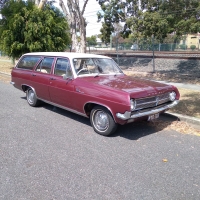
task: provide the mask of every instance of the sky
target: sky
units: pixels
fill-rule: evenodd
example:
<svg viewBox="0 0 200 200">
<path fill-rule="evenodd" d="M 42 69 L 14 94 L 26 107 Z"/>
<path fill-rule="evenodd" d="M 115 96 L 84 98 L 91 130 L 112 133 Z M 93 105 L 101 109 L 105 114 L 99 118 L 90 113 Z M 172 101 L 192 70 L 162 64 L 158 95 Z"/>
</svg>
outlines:
<svg viewBox="0 0 200 200">
<path fill-rule="evenodd" d="M 89 0 L 87 5 L 85 11 L 84 17 L 86 18 L 86 22 L 88 22 L 86 29 L 86 33 L 87 37 L 91 37 L 89 36 L 100 34 L 101 22 L 99 23 L 97 23 L 97 12 L 101 10 L 100 6 L 97 2 L 96 0 Z M 82 1 L 84 0 L 79 0 Z"/>
</svg>

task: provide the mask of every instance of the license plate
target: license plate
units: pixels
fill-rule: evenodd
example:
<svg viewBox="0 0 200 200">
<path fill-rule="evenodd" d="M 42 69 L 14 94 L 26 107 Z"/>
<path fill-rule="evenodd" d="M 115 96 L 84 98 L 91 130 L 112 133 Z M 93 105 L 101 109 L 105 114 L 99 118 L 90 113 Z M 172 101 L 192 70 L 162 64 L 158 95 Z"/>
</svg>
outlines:
<svg viewBox="0 0 200 200">
<path fill-rule="evenodd" d="M 151 121 L 156 119 L 159 118 L 159 113 L 156 114 L 148 116 L 148 121 Z"/>
</svg>

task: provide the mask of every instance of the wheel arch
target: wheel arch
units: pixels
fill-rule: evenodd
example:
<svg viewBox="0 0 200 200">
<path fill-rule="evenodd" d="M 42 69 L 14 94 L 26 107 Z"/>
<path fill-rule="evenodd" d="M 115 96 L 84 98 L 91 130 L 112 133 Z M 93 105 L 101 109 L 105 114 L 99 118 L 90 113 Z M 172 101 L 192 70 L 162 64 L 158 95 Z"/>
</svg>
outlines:
<svg viewBox="0 0 200 200">
<path fill-rule="evenodd" d="M 115 122 L 116 123 L 117 123 L 113 113 L 112 111 L 107 105 L 96 102 L 89 102 L 85 103 L 84 107 L 84 111 L 87 116 L 89 117 L 92 110 L 95 106 L 101 106 L 107 109 L 111 114 Z"/>
<path fill-rule="evenodd" d="M 23 84 L 21 87 L 24 92 L 26 92 L 30 87 L 35 93 L 36 95 L 35 89 L 31 86 Z"/>
<path fill-rule="evenodd" d="M 21 86 L 23 91 L 26 93 L 29 88 L 33 90 L 36 96 L 36 98 L 38 98 L 37 94 L 34 88 L 31 86 L 23 84 L 22 86 Z"/>
</svg>

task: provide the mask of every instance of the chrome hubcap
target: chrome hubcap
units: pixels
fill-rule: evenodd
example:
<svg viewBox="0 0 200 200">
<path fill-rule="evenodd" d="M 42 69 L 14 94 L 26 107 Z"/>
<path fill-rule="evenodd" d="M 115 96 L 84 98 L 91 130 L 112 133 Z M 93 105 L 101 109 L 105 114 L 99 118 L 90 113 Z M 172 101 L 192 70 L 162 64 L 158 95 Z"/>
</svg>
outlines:
<svg viewBox="0 0 200 200">
<path fill-rule="evenodd" d="M 28 100 L 30 104 L 33 104 L 34 102 L 35 95 L 33 91 L 31 90 L 29 90 L 28 93 Z"/>
<path fill-rule="evenodd" d="M 96 127 L 99 131 L 106 131 L 104 130 L 108 129 L 109 125 L 109 121 L 108 117 L 106 113 L 100 110 L 96 111 L 96 112 L 94 116 L 94 123 Z"/>
</svg>

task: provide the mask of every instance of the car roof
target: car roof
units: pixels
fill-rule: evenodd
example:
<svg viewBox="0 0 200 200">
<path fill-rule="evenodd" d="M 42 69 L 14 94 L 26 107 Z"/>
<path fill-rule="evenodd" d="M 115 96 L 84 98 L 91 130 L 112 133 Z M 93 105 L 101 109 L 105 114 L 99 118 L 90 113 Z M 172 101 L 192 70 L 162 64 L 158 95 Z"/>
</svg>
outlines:
<svg viewBox="0 0 200 200">
<path fill-rule="evenodd" d="M 76 58 L 110 58 L 105 56 L 94 54 L 81 53 L 67 52 L 34 52 L 32 53 L 28 53 L 24 54 L 25 56 L 28 55 L 43 56 L 54 56 L 63 57 L 67 57 L 71 59 Z"/>
</svg>

